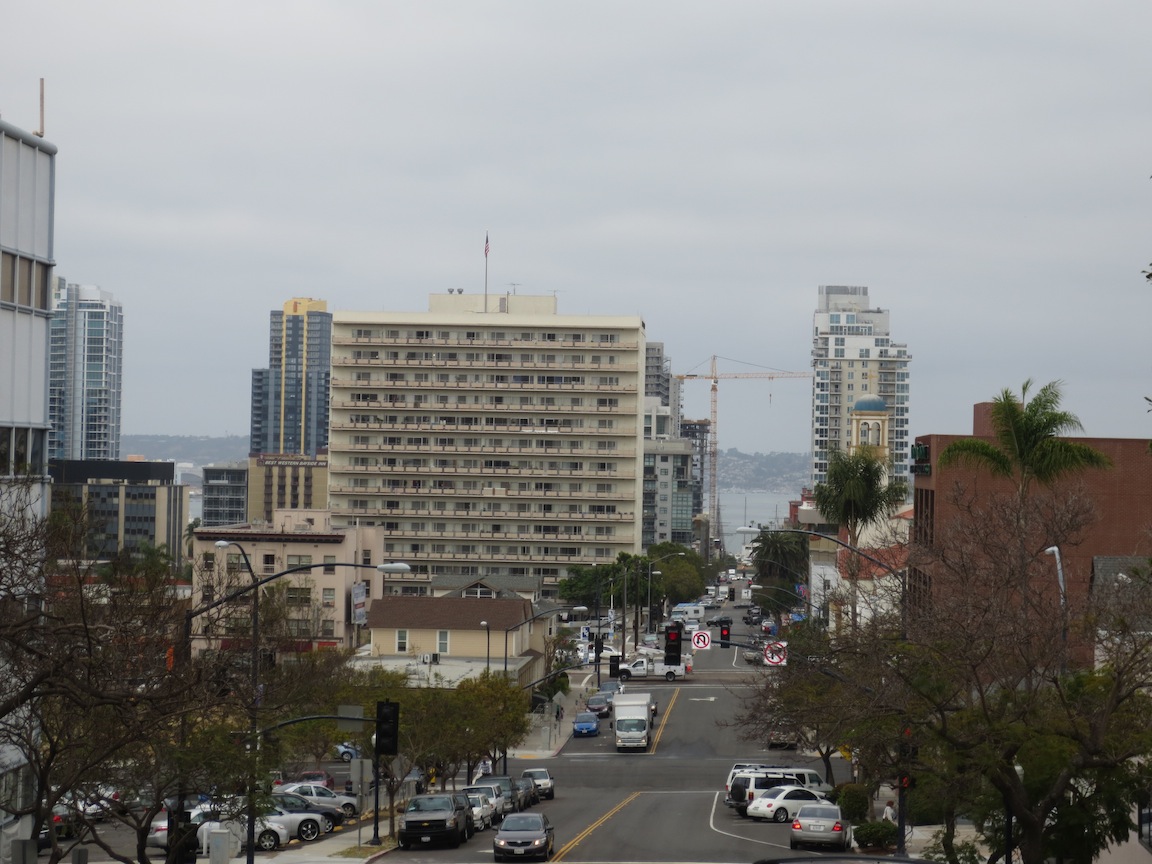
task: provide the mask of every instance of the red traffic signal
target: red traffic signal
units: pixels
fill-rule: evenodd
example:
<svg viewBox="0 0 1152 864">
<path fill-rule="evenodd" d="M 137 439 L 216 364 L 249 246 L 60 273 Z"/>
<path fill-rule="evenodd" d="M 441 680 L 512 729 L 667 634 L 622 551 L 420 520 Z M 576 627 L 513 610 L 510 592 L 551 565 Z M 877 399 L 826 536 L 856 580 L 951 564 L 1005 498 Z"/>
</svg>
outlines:
<svg viewBox="0 0 1152 864">
<path fill-rule="evenodd" d="M 720 648 L 730 648 L 730 625 L 722 625 L 720 628 Z"/>
<path fill-rule="evenodd" d="M 680 643 L 680 631 L 673 628 L 666 631 L 666 642 L 672 644 Z"/>
</svg>

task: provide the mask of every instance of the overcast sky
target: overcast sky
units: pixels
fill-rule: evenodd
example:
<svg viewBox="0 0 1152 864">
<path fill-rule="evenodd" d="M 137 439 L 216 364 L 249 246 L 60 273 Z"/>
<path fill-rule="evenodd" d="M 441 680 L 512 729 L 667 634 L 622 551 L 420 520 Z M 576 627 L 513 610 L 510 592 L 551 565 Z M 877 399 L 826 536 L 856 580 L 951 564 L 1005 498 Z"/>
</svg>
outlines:
<svg viewBox="0 0 1152 864">
<path fill-rule="evenodd" d="M 6 6 L 0 55 L 0 118 L 30 131 L 39 127 L 39 77 L 47 80 L 46 138 L 57 145 L 56 274 L 110 291 L 125 307 L 124 434 L 248 434 L 251 368 L 267 366 L 269 312 L 297 295 L 326 299 L 330 310 L 425 311 L 429 293 L 484 291 L 484 233 L 490 233 L 489 293 L 556 294 L 561 314 L 641 314 L 650 340 L 663 341 L 675 373 L 706 373 L 713 354 L 722 372 L 808 371 L 818 284 L 866 285 L 912 355 L 911 434 L 970 432 L 972 405 L 1025 381 L 1065 381 L 1065 403 L 1092 436 L 1152 438 L 1149 313 L 1152 290 L 1140 274 L 1152 260 L 1152 2 L 1002 2 L 508 2 L 145 2 L 36 0 Z M 811 383 L 804 379 L 720 381 L 718 446 L 751 452 L 808 451 Z M 685 415 L 708 417 L 709 384 L 685 384 Z"/>
</svg>

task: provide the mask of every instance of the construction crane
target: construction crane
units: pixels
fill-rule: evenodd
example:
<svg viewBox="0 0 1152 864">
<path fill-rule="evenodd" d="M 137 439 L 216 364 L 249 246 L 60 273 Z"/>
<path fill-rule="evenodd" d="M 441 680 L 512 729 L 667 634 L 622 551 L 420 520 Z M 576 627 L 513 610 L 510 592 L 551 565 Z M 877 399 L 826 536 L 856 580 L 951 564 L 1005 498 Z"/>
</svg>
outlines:
<svg viewBox="0 0 1152 864">
<path fill-rule="evenodd" d="M 812 372 L 795 372 L 777 371 L 722 373 L 717 371 L 717 356 L 712 354 L 709 374 L 697 374 L 691 373 L 679 374 L 672 376 L 680 381 L 695 380 L 711 380 L 710 409 L 710 423 L 706 445 L 709 489 L 709 517 L 712 522 L 711 529 L 713 536 L 722 539 L 719 510 L 717 466 L 718 460 L 718 380 L 723 379 L 766 379 L 771 380 L 781 378 L 812 378 Z"/>
</svg>

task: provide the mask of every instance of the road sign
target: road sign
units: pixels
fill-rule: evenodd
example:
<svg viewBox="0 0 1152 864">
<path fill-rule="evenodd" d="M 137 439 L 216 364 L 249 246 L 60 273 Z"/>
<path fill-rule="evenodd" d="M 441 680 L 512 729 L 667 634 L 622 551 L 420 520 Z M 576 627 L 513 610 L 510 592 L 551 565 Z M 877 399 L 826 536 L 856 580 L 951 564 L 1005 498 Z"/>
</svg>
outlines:
<svg viewBox="0 0 1152 864">
<path fill-rule="evenodd" d="M 581 640 L 586 642 L 590 640 L 591 632 L 590 628 L 587 624 L 581 627 L 580 636 Z"/>
<path fill-rule="evenodd" d="M 699 630 L 692 633 L 692 644 L 695 649 L 700 650 L 706 650 L 710 648 L 711 644 L 711 637 L 708 631 Z"/>
<path fill-rule="evenodd" d="M 765 664 L 772 666 L 779 666 L 786 665 L 787 661 L 787 642 L 769 642 L 765 647 L 763 653 Z"/>
</svg>

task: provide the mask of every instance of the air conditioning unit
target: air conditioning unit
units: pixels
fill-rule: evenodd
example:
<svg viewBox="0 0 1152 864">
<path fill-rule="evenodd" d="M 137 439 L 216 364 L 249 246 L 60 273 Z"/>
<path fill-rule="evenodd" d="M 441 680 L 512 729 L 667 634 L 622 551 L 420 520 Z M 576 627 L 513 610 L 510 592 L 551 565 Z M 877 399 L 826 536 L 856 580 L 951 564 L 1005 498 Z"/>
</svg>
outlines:
<svg viewBox="0 0 1152 864">
<path fill-rule="evenodd" d="M 434 656 L 428 653 L 424 653 L 421 657 L 421 662 L 426 665 L 432 663 L 432 657 Z"/>
<path fill-rule="evenodd" d="M 431 653 L 431 664 L 435 665 L 440 663 L 440 653 Z"/>
</svg>

